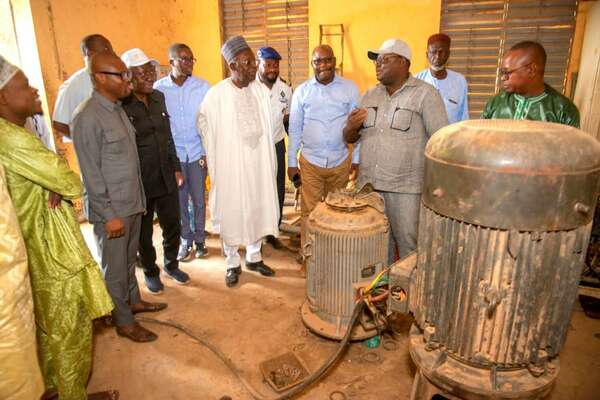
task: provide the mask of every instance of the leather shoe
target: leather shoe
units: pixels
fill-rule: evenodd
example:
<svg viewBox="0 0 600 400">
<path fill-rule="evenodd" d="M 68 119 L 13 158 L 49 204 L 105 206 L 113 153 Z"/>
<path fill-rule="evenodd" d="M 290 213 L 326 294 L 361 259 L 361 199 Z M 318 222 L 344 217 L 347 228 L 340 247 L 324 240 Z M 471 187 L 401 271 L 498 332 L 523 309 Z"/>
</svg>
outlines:
<svg viewBox="0 0 600 400">
<path fill-rule="evenodd" d="M 246 262 L 246 267 L 248 270 L 255 271 L 259 272 L 261 275 L 266 276 L 271 276 L 275 275 L 275 271 L 271 268 L 268 266 L 261 260 L 262 261 L 254 262 Z"/>
<path fill-rule="evenodd" d="M 167 303 L 149 302 L 141 300 L 136 304 L 131 305 L 130 307 L 133 314 L 141 313 L 146 312 L 157 312 L 166 309 L 168 305 Z"/>
<path fill-rule="evenodd" d="M 268 235 L 266 238 L 266 242 L 271 245 L 274 249 L 279 250 L 283 249 L 285 247 L 281 241 L 279 239 L 272 235 Z"/>
<path fill-rule="evenodd" d="M 155 333 L 143 327 L 136 322 L 132 323 L 134 324 L 121 326 L 117 326 L 116 331 L 119 336 L 125 337 L 135 342 L 141 343 L 155 341 L 158 337 Z"/>
<path fill-rule="evenodd" d="M 236 267 L 228 269 L 225 278 L 225 282 L 227 287 L 231 287 L 235 286 L 238 282 L 239 280 L 239 276 L 242 272 L 241 266 Z"/>
</svg>

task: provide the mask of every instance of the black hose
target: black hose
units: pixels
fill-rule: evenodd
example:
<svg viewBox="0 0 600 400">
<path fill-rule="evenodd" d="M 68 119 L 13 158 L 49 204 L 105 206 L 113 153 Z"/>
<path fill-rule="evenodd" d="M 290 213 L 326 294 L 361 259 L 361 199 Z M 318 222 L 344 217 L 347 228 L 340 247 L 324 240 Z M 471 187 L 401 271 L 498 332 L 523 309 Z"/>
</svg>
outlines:
<svg viewBox="0 0 600 400">
<path fill-rule="evenodd" d="M 344 352 L 350 340 L 353 328 L 357 321 L 364 307 L 364 301 L 361 299 L 355 306 L 346 332 L 336 351 L 332 354 L 320 368 L 309 376 L 305 381 L 282 394 L 269 400 L 287 400 L 299 394 L 322 377 L 339 359 Z M 177 323 L 146 317 L 137 317 L 138 321 L 157 324 L 174 328 L 182 332 L 202 345 L 206 347 L 216 355 L 232 372 L 254 399 L 259 400 L 266 400 L 265 396 L 254 388 L 239 372 L 235 365 L 217 347 L 207 340 L 196 335 L 185 327 Z"/>
<path fill-rule="evenodd" d="M 273 400 L 282 400 L 289 399 L 298 394 L 299 394 L 323 376 L 338 360 L 345 350 L 351 338 L 352 330 L 358 319 L 365 305 L 364 301 L 361 298 L 355 305 L 351 319 L 346 332 L 335 353 L 330 356 L 324 364 L 304 381 L 300 385 L 296 386 L 280 396 Z"/>
</svg>

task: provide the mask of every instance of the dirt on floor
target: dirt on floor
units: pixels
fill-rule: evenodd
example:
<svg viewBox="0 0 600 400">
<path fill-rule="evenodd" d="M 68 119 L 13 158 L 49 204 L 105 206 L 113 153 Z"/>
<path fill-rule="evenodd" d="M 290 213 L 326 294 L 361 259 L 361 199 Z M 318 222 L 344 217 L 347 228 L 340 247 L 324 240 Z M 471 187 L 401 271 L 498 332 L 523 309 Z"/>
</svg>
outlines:
<svg viewBox="0 0 600 400">
<path fill-rule="evenodd" d="M 304 327 L 299 311 L 305 295 L 305 281 L 301 276 L 294 252 L 274 249 L 269 245 L 263 245 L 264 261 L 276 270 L 276 277 L 268 278 L 245 269 L 236 288 L 226 288 L 224 278 L 226 269 L 218 238 L 212 235 L 207 241 L 209 258 L 180 264 L 182 269 L 190 274 L 191 283 L 181 286 L 161 274 L 166 289 L 161 295 L 151 295 L 145 288 L 142 271 L 138 269 L 137 274 L 143 299 L 168 303 L 169 307 L 164 311 L 146 316 L 179 323 L 217 346 L 237 367 L 241 376 L 269 400 L 277 395 L 263 379 L 259 366 L 261 362 L 292 351 L 302 359 L 312 373 L 336 350 L 338 343 L 315 336 Z M 94 345 L 94 365 L 89 387 L 90 392 L 109 389 L 118 389 L 123 400 L 185 400 L 254 399 L 231 371 L 210 351 L 180 332 L 168 327 L 143 323 L 159 335 L 159 339 L 153 343 L 139 344 L 117 336 L 113 328 L 97 327 Z M 407 336 L 410 319 L 399 319 L 395 324 L 396 333 L 388 346 L 371 349 L 361 342 L 353 343 L 342 359 L 327 376 L 297 399 L 334 400 L 409 399 L 415 368 L 408 353 Z M 577 303 L 560 362 L 561 370 L 550 400 L 590 400 L 600 398 L 600 321 L 587 318 Z M 155 227 L 155 244 L 161 244 L 160 229 Z M 162 250 L 157 246 L 160 266 Z M 83 228 L 89 240 L 89 228 Z"/>
</svg>

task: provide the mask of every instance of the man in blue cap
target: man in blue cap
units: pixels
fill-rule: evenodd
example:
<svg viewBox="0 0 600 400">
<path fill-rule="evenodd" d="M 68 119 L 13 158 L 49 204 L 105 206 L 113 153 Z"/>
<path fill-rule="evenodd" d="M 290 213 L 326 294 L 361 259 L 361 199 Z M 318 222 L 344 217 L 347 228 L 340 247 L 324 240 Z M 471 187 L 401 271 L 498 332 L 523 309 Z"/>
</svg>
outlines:
<svg viewBox="0 0 600 400">
<path fill-rule="evenodd" d="M 273 130 L 272 134 L 276 152 L 277 162 L 277 174 L 276 178 L 278 199 L 279 203 L 279 226 L 281 223 L 283 206 L 285 194 L 285 155 L 286 151 L 285 140 L 286 127 L 289 119 L 289 108 L 291 100 L 292 92 L 291 88 L 284 80 L 279 77 L 280 70 L 279 65 L 281 58 L 280 54 L 272 47 L 261 47 L 256 54 L 259 61 L 257 75 L 258 81 L 265 85 L 270 93 L 270 99 L 272 114 Z M 273 234 L 267 237 L 267 242 L 277 249 L 284 248 L 281 243 Z"/>
</svg>

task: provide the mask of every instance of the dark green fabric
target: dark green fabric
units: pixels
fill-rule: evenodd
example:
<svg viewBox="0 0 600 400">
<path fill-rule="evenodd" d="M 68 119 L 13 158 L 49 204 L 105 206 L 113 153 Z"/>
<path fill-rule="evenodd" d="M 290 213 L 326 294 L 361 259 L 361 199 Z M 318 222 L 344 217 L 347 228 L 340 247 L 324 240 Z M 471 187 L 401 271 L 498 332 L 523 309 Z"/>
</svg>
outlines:
<svg viewBox="0 0 600 400">
<path fill-rule="evenodd" d="M 32 285 L 41 366 L 47 389 L 58 389 L 60 400 L 75 400 L 86 399 L 86 385 L 91 365 L 92 327 L 91 320 L 109 313 L 113 306 L 100 271 L 85 242 L 72 205 L 66 200 L 78 198 L 82 193 L 81 181 L 62 158 L 45 148 L 39 139 L 24 129 L 0 118 L 0 162 L 6 170 L 7 184 L 17 215 L 26 246 Z M 48 207 L 47 203 L 50 190 L 63 196 L 61 207 L 53 210 Z"/>
<path fill-rule="evenodd" d="M 545 96 L 536 96 L 532 101 L 517 94 L 511 93 L 503 92 L 495 96 L 488 101 L 480 118 L 487 119 L 522 119 L 551 122 L 563 124 L 579 128 L 580 119 L 577 107 L 567 98 L 546 84 L 545 87 Z M 524 114 L 521 112 L 524 102 L 529 103 Z"/>
</svg>

